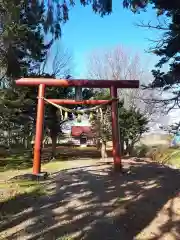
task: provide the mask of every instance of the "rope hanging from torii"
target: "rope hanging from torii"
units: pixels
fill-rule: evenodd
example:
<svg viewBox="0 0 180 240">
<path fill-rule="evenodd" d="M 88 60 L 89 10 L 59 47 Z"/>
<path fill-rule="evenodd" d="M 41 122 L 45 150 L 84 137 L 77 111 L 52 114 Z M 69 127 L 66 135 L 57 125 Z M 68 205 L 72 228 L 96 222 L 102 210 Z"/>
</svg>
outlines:
<svg viewBox="0 0 180 240">
<path fill-rule="evenodd" d="M 103 113 L 102 108 L 107 105 L 108 105 L 113 101 L 118 101 L 118 99 L 116 98 L 110 99 L 109 102 L 101 104 L 97 106 L 89 108 L 82 109 L 78 110 L 72 109 L 58 105 L 59 104 L 54 103 L 47 99 L 43 97 L 43 100 L 52 105 L 58 109 L 60 110 L 60 115 L 63 116 L 62 111 L 66 112 L 65 113 L 64 119 L 67 119 L 68 117 L 68 113 L 71 113 L 79 115 L 77 117 L 78 121 L 81 121 L 81 115 L 82 115 L 86 113 L 90 113 L 90 116 L 89 117 L 91 121 L 93 118 L 93 112 L 95 112 L 99 111 L 101 115 L 101 118 L 103 118 Z"/>
</svg>

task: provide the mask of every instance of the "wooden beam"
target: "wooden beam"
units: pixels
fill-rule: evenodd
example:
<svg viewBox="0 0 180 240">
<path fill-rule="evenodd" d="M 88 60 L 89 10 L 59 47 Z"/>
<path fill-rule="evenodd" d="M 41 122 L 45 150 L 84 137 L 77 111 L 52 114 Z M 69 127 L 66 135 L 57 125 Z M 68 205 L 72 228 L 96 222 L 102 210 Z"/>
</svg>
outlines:
<svg viewBox="0 0 180 240">
<path fill-rule="evenodd" d="M 22 78 L 18 80 L 16 80 L 16 84 L 22 86 L 36 86 L 42 84 L 43 84 L 47 86 L 51 86 L 68 87 L 74 87 L 78 86 L 86 88 L 109 88 L 112 86 L 116 87 L 117 88 L 139 88 L 139 81 L 137 80 L 91 80 L 83 79 L 85 80 L 79 79 L 57 79 L 39 78 Z"/>
<path fill-rule="evenodd" d="M 110 103 L 114 100 L 85 100 L 79 101 L 68 99 L 47 99 L 47 100 L 56 104 L 63 105 L 91 105 L 106 104 Z"/>
</svg>

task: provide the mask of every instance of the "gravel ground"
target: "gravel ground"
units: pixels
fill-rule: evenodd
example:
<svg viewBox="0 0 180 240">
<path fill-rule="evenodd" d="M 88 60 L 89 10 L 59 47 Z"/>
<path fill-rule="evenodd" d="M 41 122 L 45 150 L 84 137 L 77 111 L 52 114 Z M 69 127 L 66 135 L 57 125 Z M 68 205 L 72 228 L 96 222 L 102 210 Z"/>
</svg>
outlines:
<svg viewBox="0 0 180 240">
<path fill-rule="evenodd" d="M 93 240 L 97 239 L 110 240 L 176 240 L 180 238 L 180 171 L 165 167 L 143 160 L 128 159 L 123 161 L 124 166 L 128 169 L 128 174 L 121 174 L 113 173 L 112 166 L 93 161 L 89 166 L 84 166 L 83 161 L 73 161 L 72 168 L 54 173 L 50 177 L 47 181 L 45 187 L 49 195 L 43 196 L 35 196 L 31 194 L 25 194 L 3 203 L 0 210 L 3 215 L 0 225 L 0 239 L 21 240 L 33 240 L 37 239 L 58 240 L 67 240 L 71 239 L 76 240 Z"/>
</svg>

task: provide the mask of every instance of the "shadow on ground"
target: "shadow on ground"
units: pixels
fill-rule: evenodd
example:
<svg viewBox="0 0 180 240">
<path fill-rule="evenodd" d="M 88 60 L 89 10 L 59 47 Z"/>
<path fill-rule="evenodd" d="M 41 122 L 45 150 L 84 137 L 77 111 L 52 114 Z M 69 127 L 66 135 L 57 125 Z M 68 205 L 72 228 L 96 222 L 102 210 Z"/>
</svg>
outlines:
<svg viewBox="0 0 180 240">
<path fill-rule="evenodd" d="M 77 160 L 77 158 L 82 159 L 94 159 L 101 158 L 101 154 L 100 150 L 99 150 L 94 147 L 95 148 L 89 147 L 82 148 L 74 147 L 58 146 L 57 149 L 57 157 L 62 160 Z M 112 150 L 107 150 L 107 153 L 108 157 L 112 157 Z M 49 148 L 47 148 L 45 152 L 44 150 L 45 154 Z"/>
<path fill-rule="evenodd" d="M 92 166 L 62 171 L 51 176 L 46 185 L 49 196 L 45 196 L 37 197 L 34 193 L 21 195 L 14 199 L 2 203 L 0 210 L 2 214 L 0 228 L 0 236 L 6 239 L 27 239 L 31 240 L 40 239 L 72 239 L 77 240 L 81 239 L 88 240 L 100 239 L 107 240 L 123 240 L 144 239 L 149 240 L 168 239 L 179 239 L 180 227 L 180 220 L 177 213 L 173 208 L 173 201 L 178 195 L 180 183 L 180 173 L 175 170 L 150 163 L 131 161 L 131 173 L 123 175 L 112 173 L 111 167 L 106 165 Z M 165 210 L 166 218 L 157 224 L 157 230 L 151 230 L 145 238 L 136 236 L 149 226 L 158 215 L 167 202 L 171 202 Z M 166 235 L 171 233 L 173 238 L 166 238 Z M 126 168 L 130 162 L 126 160 Z M 70 238 L 62 238 L 67 235 Z"/>
</svg>

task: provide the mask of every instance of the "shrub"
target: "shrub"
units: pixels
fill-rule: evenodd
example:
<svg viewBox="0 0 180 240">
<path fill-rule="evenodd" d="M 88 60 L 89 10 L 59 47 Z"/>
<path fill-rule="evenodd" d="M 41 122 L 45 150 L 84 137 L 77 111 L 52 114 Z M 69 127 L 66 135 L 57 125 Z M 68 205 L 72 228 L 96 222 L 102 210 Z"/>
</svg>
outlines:
<svg viewBox="0 0 180 240">
<path fill-rule="evenodd" d="M 149 147 L 147 145 L 143 144 L 139 146 L 137 146 L 134 150 L 134 151 L 137 157 L 146 157 L 149 150 Z"/>
</svg>

